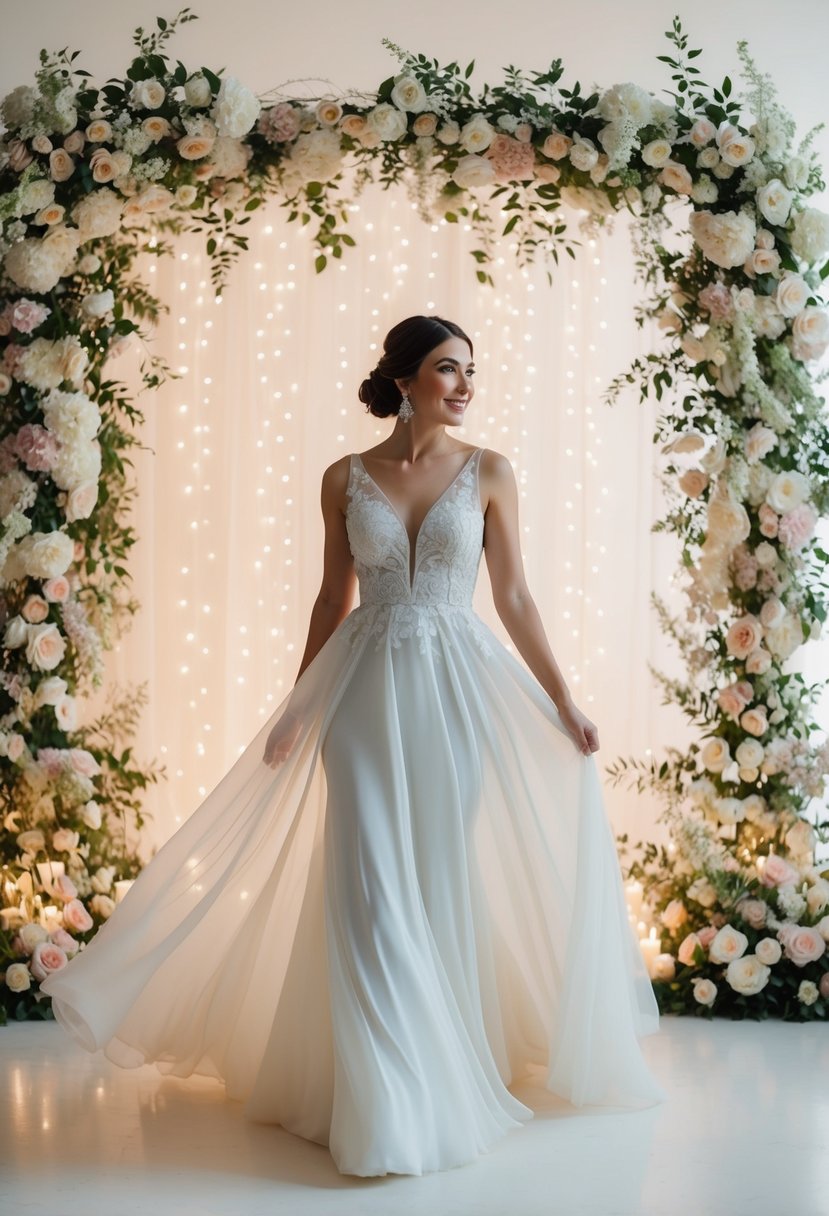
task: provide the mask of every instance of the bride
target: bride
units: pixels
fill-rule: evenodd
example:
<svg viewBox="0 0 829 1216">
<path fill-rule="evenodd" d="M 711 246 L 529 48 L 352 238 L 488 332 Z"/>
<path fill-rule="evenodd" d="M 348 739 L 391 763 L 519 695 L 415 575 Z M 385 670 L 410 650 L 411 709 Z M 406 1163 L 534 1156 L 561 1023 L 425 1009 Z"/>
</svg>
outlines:
<svg viewBox="0 0 829 1216">
<path fill-rule="evenodd" d="M 503 455 L 454 440 L 474 397 L 473 343 L 456 323 L 435 316 L 412 316 L 390 329 L 378 364 L 358 392 L 372 415 L 396 418 L 391 434 L 374 448 L 338 459 L 323 473 L 324 569 L 295 686 L 213 791 L 153 859 L 88 947 L 42 984 L 58 1020 L 90 1051 L 101 1049 L 122 1067 L 152 1062 L 165 1073 L 214 1075 L 254 1121 L 271 1122 L 328 1147 L 340 1172 L 356 1175 L 417 1174 L 468 1163 L 533 1114 L 509 1089 L 530 1075 L 574 1105 L 643 1107 L 666 1098 L 645 1063 L 638 1039 L 659 1029 L 655 997 L 627 918 L 618 863 L 596 767 L 597 726 L 573 703 L 523 576 L 513 467 Z M 496 610 L 527 667 L 507 650 L 471 607 L 482 552 L 491 579 Z"/>
</svg>

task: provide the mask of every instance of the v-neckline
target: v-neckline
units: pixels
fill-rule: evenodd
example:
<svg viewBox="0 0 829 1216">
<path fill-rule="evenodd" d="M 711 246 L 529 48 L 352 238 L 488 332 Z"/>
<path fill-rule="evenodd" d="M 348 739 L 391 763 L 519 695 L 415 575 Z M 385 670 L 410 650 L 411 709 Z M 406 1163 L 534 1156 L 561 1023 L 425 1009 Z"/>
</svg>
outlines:
<svg viewBox="0 0 829 1216">
<path fill-rule="evenodd" d="M 409 593 L 413 592 L 415 579 L 417 571 L 417 554 L 419 541 L 426 522 L 433 511 L 446 496 L 467 468 L 480 448 L 474 448 L 460 469 L 441 493 L 433 502 L 427 510 L 417 531 L 413 548 L 406 525 L 395 505 L 368 471 L 359 453 L 354 453 L 358 460 L 365 475 L 386 502 L 400 524 L 407 543 L 407 570 L 409 581 Z"/>
</svg>

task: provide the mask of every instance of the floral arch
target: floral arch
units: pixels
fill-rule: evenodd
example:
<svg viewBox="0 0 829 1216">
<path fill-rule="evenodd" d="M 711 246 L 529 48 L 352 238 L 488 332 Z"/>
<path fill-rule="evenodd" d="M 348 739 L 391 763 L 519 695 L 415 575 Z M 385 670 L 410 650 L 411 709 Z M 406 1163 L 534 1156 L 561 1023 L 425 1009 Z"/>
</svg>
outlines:
<svg viewBox="0 0 829 1216">
<path fill-rule="evenodd" d="M 665 341 L 608 386 L 610 403 L 626 384 L 663 403 L 654 438 L 661 446 L 671 511 L 653 527 L 680 538 L 688 607 L 681 621 L 653 594 L 661 625 L 680 650 L 687 678 L 655 677 L 700 733 L 698 742 L 649 763 L 619 760 L 608 774 L 659 794 L 672 837 L 665 848 L 640 843 L 628 867 L 629 905 L 663 1011 L 807 1019 L 829 1012 L 829 863 L 817 860 L 829 826 L 823 815 L 829 748 L 812 719 L 820 689 L 784 667 L 796 650 L 818 636 L 826 616 L 824 572 L 829 559 L 815 538 L 819 519 L 829 513 L 829 431 L 813 368 L 829 344 L 821 281 L 829 272 L 829 216 L 807 202 L 824 185 L 808 136 L 795 148 L 795 125 L 740 43 L 746 95 L 704 84 L 678 19 L 669 32 L 667 101 L 627 83 L 590 96 L 563 86 L 559 60 L 542 73 L 506 68 L 504 83 L 473 93 L 468 68 L 409 54 L 386 40 L 400 68 L 373 93 L 319 98 L 257 98 L 236 79 L 171 61 L 165 50 L 175 29 L 196 18 L 188 9 L 134 36 L 136 54 L 125 75 L 96 88 L 68 53 L 42 54 L 35 85 L 16 88 L 0 105 L 6 132 L 0 140 L 0 624 L 4 659 L 0 687 L 0 1009 L 19 1018 L 51 1015 L 37 983 L 89 940 L 140 866 L 127 830 L 141 823 L 141 793 L 163 772 L 136 764 L 129 742 L 142 704 L 142 689 L 114 693 L 107 711 L 81 726 L 77 703 L 102 683 L 102 654 L 139 606 L 129 593 L 131 450 L 139 441 L 141 412 L 105 367 L 112 350 L 157 317 L 164 306 L 133 273 L 139 253 L 166 254 L 176 232 L 204 232 L 217 294 L 245 242 L 245 224 L 267 196 L 276 195 L 297 223 L 312 226 L 317 272 L 353 247 L 343 186 L 348 168 L 356 192 L 368 180 L 405 185 L 424 219 L 468 222 L 478 238 L 474 271 L 486 287 L 498 239 L 511 233 L 519 265 L 543 259 L 550 269 L 575 246 L 563 202 L 581 209 L 588 227 L 623 208 L 635 216 L 637 268 L 650 294 L 637 319 L 657 318 Z M 691 253 L 671 253 L 663 242 L 674 203 L 686 205 Z M 141 368 L 145 387 L 158 386 L 168 370 L 153 357 Z"/>
</svg>

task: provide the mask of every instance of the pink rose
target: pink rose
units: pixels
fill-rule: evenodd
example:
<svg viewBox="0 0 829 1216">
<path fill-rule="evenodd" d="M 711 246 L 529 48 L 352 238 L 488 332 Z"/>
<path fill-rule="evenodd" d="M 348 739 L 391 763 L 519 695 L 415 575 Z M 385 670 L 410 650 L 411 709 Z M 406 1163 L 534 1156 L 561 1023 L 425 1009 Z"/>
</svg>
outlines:
<svg viewBox="0 0 829 1216">
<path fill-rule="evenodd" d="M 776 512 L 767 504 L 763 502 L 759 509 L 759 528 L 762 535 L 767 538 L 772 539 L 778 535 L 779 518 Z"/>
<path fill-rule="evenodd" d="M 65 929 L 58 927 L 51 932 L 51 939 L 54 944 L 62 949 L 70 957 L 79 951 L 79 943 Z"/>
<path fill-rule="evenodd" d="M 751 686 L 748 682 L 741 681 L 730 685 L 718 692 L 717 697 L 718 704 L 725 714 L 736 719 L 751 700 L 752 691 Z M 748 693 L 744 692 L 746 684 L 748 688 Z"/>
<path fill-rule="evenodd" d="M 735 910 L 740 917 L 754 929 L 760 929 L 766 924 L 767 906 L 764 900 L 752 899 L 743 899 L 737 903 Z"/>
<path fill-rule="evenodd" d="M 97 775 L 102 771 L 100 765 L 90 752 L 81 748 L 73 748 L 69 750 L 69 755 L 72 767 L 75 771 L 85 776 L 90 777 Z"/>
<path fill-rule="evenodd" d="M 78 894 L 76 886 L 68 875 L 62 874 L 55 879 L 51 885 L 52 895 L 60 900 L 65 904 L 77 898 Z"/>
<path fill-rule="evenodd" d="M 50 974 L 63 968 L 67 962 L 67 956 L 63 949 L 51 941 L 38 943 L 33 952 L 30 964 L 30 969 L 33 976 L 39 981 L 45 980 Z"/>
<path fill-rule="evenodd" d="M 41 425 L 28 423 L 21 427 L 14 439 L 14 448 L 18 457 L 30 471 L 49 471 L 55 466 L 60 446 L 55 436 Z"/>
<path fill-rule="evenodd" d="M 69 583 L 65 576 L 61 575 L 47 580 L 43 585 L 43 594 L 47 601 L 52 602 L 64 602 L 68 599 L 70 591 Z"/>
<path fill-rule="evenodd" d="M 710 945 L 717 933 L 717 928 L 712 925 L 707 925 L 697 931 L 697 936 L 703 948 L 707 949 Z"/>
<path fill-rule="evenodd" d="M 691 932 L 683 940 L 679 948 L 677 957 L 680 963 L 687 965 L 693 965 L 695 961 L 694 958 L 696 947 L 702 945 L 699 934 Z"/>
<path fill-rule="evenodd" d="M 531 144 L 524 143 L 505 134 L 500 133 L 495 135 L 485 153 L 486 157 L 491 160 L 495 169 L 495 181 L 503 183 L 531 179 L 534 175 L 534 149 Z"/>
<path fill-rule="evenodd" d="M 80 933 L 86 932 L 93 927 L 94 922 L 87 910 L 79 899 L 73 899 L 66 904 L 63 909 L 63 917 L 65 925 L 70 929 Z"/>
<path fill-rule="evenodd" d="M 761 883 L 768 888 L 777 887 L 798 881 L 799 872 L 779 855 L 771 852 L 767 857 L 760 876 Z"/>
<path fill-rule="evenodd" d="M 66 753 L 63 749 L 53 748 L 39 748 L 37 755 L 37 763 L 43 773 L 50 778 L 57 778 L 64 770 L 64 757 Z"/>
<path fill-rule="evenodd" d="M 32 624 L 42 623 L 48 615 L 49 611 L 49 606 L 46 600 L 39 595 L 33 594 L 28 597 L 22 606 L 21 613 L 25 620 Z"/>
<path fill-rule="evenodd" d="M 801 967 L 820 958 L 826 950 L 826 943 L 817 929 L 796 925 L 785 924 L 777 932 L 778 939 L 783 945 L 785 954 L 796 966 Z"/>
</svg>

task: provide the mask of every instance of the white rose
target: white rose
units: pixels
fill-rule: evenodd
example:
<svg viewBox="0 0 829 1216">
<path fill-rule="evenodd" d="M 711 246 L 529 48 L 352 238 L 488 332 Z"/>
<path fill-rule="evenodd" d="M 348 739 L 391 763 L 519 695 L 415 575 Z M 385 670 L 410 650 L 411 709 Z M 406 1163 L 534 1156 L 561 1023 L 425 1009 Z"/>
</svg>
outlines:
<svg viewBox="0 0 829 1216">
<path fill-rule="evenodd" d="M 720 146 L 720 152 L 721 160 L 729 167 L 740 167 L 750 162 L 754 156 L 755 150 L 755 142 L 748 136 L 736 135 L 726 143 Z"/>
<path fill-rule="evenodd" d="M 577 136 L 569 152 L 569 159 L 575 168 L 584 171 L 589 171 L 597 164 L 599 157 L 599 152 L 591 140 L 583 138 Z"/>
<path fill-rule="evenodd" d="M 238 139 L 249 132 L 258 118 L 261 107 L 259 101 L 251 91 L 234 77 L 225 77 L 222 82 L 210 112 L 217 127 L 218 134 Z"/>
<path fill-rule="evenodd" d="M 782 949 L 780 943 L 771 937 L 759 940 L 755 948 L 755 953 L 760 962 L 768 966 L 772 966 L 779 961 L 782 955 Z"/>
<path fill-rule="evenodd" d="M 735 752 L 735 757 L 739 765 L 744 768 L 752 768 L 759 767 L 765 754 L 765 748 L 754 738 L 749 737 L 744 739 L 738 746 Z"/>
<path fill-rule="evenodd" d="M 772 225 L 779 227 L 785 224 L 789 216 L 794 195 L 778 178 L 772 178 L 757 191 L 756 197 L 758 209 L 764 218 Z"/>
<path fill-rule="evenodd" d="M 193 108 L 202 108 L 208 106 L 212 99 L 212 92 L 210 84 L 203 74 L 197 73 L 189 78 L 184 84 L 184 94 L 187 104 Z"/>
<path fill-rule="evenodd" d="M 452 174 L 452 178 L 456 184 L 465 189 L 487 186 L 495 181 L 495 168 L 490 158 L 473 154 L 469 154 L 460 158 L 457 165 Z"/>
<path fill-rule="evenodd" d="M 106 894 L 111 890 L 116 871 L 114 866 L 104 866 L 97 869 L 91 880 L 91 884 L 94 891 L 102 894 Z"/>
<path fill-rule="evenodd" d="M 460 127 L 455 121 L 449 121 L 442 124 L 438 129 L 436 133 L 436 139 L 441 143 L 447 146 L 453 145 L 459 142 L 460 136 Z"/>
<path fill-rule="evenodd" d="M 712 737 L 704 745 L 700 753 L 700 759 L 703 766 L 710 772 L 721 772 L 731 760 L 730 749 L 726 740 L 718 737 Z"/>
<path fill-rule="evenodd" d="M 97 481 L 88 480 L 80 483 L 69 491 L 65 507 L 65 513 L 68 523 L 89 518 L 97 502 L 98 494 L 98 485 Z"/>
<path fill-rule="evenodd" d="M 10 991 L 15 992 L 22 992 L 28 990 L 31 986 L 31 975 L 26 964 L 22 963 L 14 963 L 7 967 L 5 974 L 5 982 Z"/>
<path fill-rule="evenodd" d="M 717 994 L 717 988 L 712 980 L 705 978 L 700 978 L 694 981 L 693 991 L 694 999 L 701 1004 L 708 1006 L 713 1004 Z"/>
<path fill-rule="evenodd" d="M 487 149 L 494 138 L 495 132 L 488 120 L 481 114 L 476 114 L 464 124 L 460 132 L 460 143 L 466 153 L 480 153 Z"/>
<path fill-rule="evenodd" d="M 646 144 L 642 149 L 641 155 L 644 162 L 651 167 L 660 168 L 670 160 L 672 151 L 672 147 L 669 141 L 664 139 L 656 139 Z"/>
<path fill-rule="evenodd" d="M 668 904 L 663 911 L 660 918 L 662 923 L 671 933 L 675 933 L 678 928 L 688 920 L 688 913 L 687 909 L 680 899 L 673 899 Z"/>
<path fill-rule="evenodd" d="M 764 601 L 759 614 L 761 622 L 765 628 L 773 628 L 780 624 L 784 618 L 786 613 L 785 605 L 776 597 L 771 597 Z"/>
<path fill-rule="evenodd" d="M 29 922 L 21 927 L 18 934 L 25 953 L 28 955 L 32 954 L 37 945 L 48 940 L 48 933 L 39 923 L 33 922 Z"/>
<path fill-rule="evenodd" d="M 3 644 L 6 649 L 15 649 L 25 644 L 28 640 L 28 625 L 22 616 L 18 614 L 10 619 L 6 624 Z"/>
<path fill-rule="evenodd" d="M 733 990 L 742 995 L 755 995 L 761 991 L 767 983 L 770 975 L 770 968 L 762 963 L 755 954 L 749 954 L 729 962 L 726 972 L 726 979 Z"/>
<path fill-rule="evenodd" d="M 734 824 L 742 821 L 745 817 L 745 809 L 741 800 L 736 798 L 721 798 L 716 800 L 715 807 L 718 817 L 723 824 Z"/>
<path fill-rule="evenodd" d="M 41 670 L 50 670 L 57 666 L 63 658 L 66 650 L 66 642 L 55 623 L 46 623 L 37 625 L 28 625 L 27 659 L 31 665 Z"/>
<path fill-rule="evenodd" d="M 808 183 L 809 171 L 809 166 L 807 162 L 801 158 L 797 157 L 793 157 L 786 164 L 784 171 L 784 178 L 788 186 L 794 190 L 802 191 Z"/>
<path fill-rule="evenodd" d="M 83 821 L 86 826 L 92 830 L 96 830 L 100 828 L 102 820 L 101 812 L 99 804 L 93 800 L 89 800 L 83 807 L 81 815 Z"/>
<path fill-rule="evenodd" d="M 55 712 L 55 717 L 59 727 L 65 732 L 73 731 L 77 725 L 77 706 L 75 698 L 71 696 L 66 696 L 57 702 L 54 708 Z"/>
<path fill-rule="evenodd" d="M 112 914 L 115 908 L 115 903 L 112 898 L 104 894 L 99 893 L 93 896 L 90 902 L 90 910 L 102 919 L 108 919 Z"/>
<path fill-rule="evenodd" d="M 726 963 L 732 960 L 740 958 L 744 953 L 748 944 L 747 936 L 729 924 L 725 924 L 717 933 L 711 942 L 709 950 L 709 957 L 712 962 L 719 963 Z"/>
<path fill-rule="evenodd" d="M 89 293 L 82 298 L 81 303 L 82 310 L 87 317 L 94 318 L 102 318 L 114 308 L 114 294 L 112 289 L 107 289 L 103 291 Z"/>
<path fill-rule="evenodd" d="M 784 660 L 790 657 L 798 647 L 803 644 L 804 638 L 802 623 L 799 618 L 791 614 L 787 614 L 781 624 L 766 633 L 766 644 L 771 653 L 780 660 Z"/>
<path fill-rule="evenodd" d="M 165 90 L 161 82 L 154 78 L 134 82 L 130 94 L 129 103 L 132 109 L 143 109 L 154 110 L 160 108 L 164 101 L 166 95 Z"/>
<path fill-rule="evenodd" d="M 770 506 L 781 514 L 790 511 L 801 504 L 808 498 L 810 490 L 809 480 L 797 470 L 789 470 L 779 473 L 773 480 L 766 496 L 766 500 Z"/>
<path fill-rule="evenodd" d="M 669 953 L 659 953 L 653 961 L 652 970 L 652 978 L 657 980 L 666 981 L 670 981 L 674 979 L 675 975 L 675 961 L 673 956 Z"/>
<path fill-rule="evenodd" d="M 38 685 L 36 691 L 36 702 L 37 706 L 46 705 L 56 706 L 66 694 L 68 684 L 62 677 L 56 676 L 44 678 Z"/>
<path fill-rule="evenodd" d="M 786 271 L 778 284 L 775 294 L 775 301 L 780 312 L 784 317 L 793 318 L 804 309 L 812 291 L 802 276 Z"/>
<path fill-rule="evenodd" d="M 415 113 L 419 113 L 427 108 L 428 102 L 426 94 L 421 83 L 413 75 L 405 73 L 395 78 L 395 83 L 390 95 L 392 103 L 397 106 L 400 110 Z"/>
<path fill-rule="evenodd" d="M 807 306 L 795 317 L 792 326 L 793 341 L 792 346 L 792 353 L 795 358 L 803 360 L 816 359 L 821 357 L 829 344 L 829 315 L 824 310 L 814 306 Z"/>
</svg>

